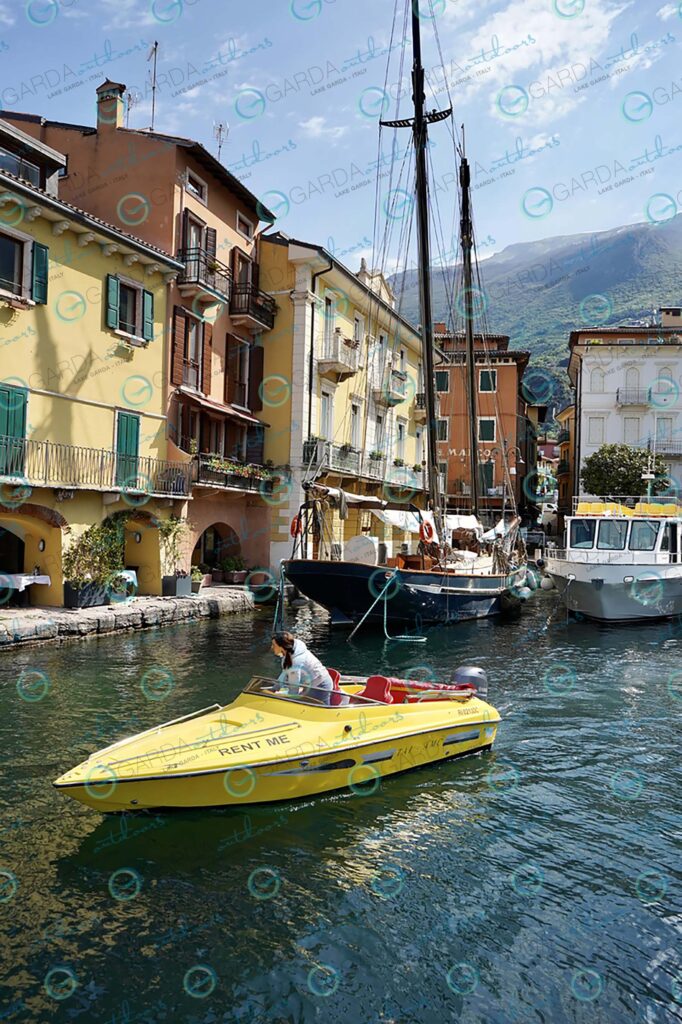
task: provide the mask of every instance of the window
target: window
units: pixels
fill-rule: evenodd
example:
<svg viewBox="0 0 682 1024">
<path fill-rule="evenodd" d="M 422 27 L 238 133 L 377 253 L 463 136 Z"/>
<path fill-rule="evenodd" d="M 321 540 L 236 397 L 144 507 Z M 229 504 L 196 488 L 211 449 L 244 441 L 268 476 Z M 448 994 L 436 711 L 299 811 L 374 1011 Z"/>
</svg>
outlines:
<svg viewBox="0 0 682 1024">
<path fill-rule="evenodd" d="M 629 522 L 620 520 L 602 520 L 599 525 L 599 530 L 597 548 L 603 550 L 624 550 L 625 546 Z"/>
<path fill-rule="evenodd" d="M 356 314 L 354 318 L 354 333 L 353 335 L 354 341 L 360 343 L 362 340 L 363 326 L 363 322 L 362 317 Z"/>
<path fill-rule="evenodd" d="M 437 392 L 441 393 L 445 393 L 449 392 L 449 371 L 435 371 L 435 387 Z"/>
<path fill-rule="evenodd" d="M 438 466 L 441 486 L 441 490 L 445 493 L 447 493 L 448 467 L 448 462 L 439 462 Z"/>
<path fill-rule="evenodd" d="M 658 416 L 656 422 L 656 440 L 661 441 L 668 441 L 672 439 L 672 417 L 664 417 Z"/>
<path fill-rule="evenodd" d="M 422 464 L 424 456 L 423 445 L 423 433 L 419 428 L 416 432 L 416 464 Z"/>
<path fill-rule="evenodd" d="M 137 488 L 142 483 L 138 478 L 138 470 L 140 419 L 138 415 L 118 411 L 116 415 L 116 450 L 117 454 L 116 465 L 116 484 L 122 487 Z"/>
<path fill-rule="evenodd" d="M 639 439 L 640 435 L 640 417 L 624 417 L 624 442 L 631 445 L 635 444 Z"/>
<path fill-rule="evenodd" d="M 185 337 L 183 383 L 188 384 L 191 388 L 200 389 L 200 367 L 201 359 L 200 326 L 199 321 L 192 317 L 187 317 L 187 328 Z"/>
<path fill-rule="evenodd" d="M 252 222 L 247 219 L 244 215 L 237 211 L 236 226 L 236 230 L 244 237 L 249 240 L 253 239 L 254 231 L 254 226 Z"/>
<path fill-rule="evenodd" d="M 352 402 L 351 407 L 351 437 L 350 442 L 353 448 L 357 450 L 360 448 L 360 428 L 361 424 L 360 413 L 360 408 L 358 404 Z"/>
<path fill-rule="evenodd" d="M 0 170 L 8 172 L 33 184 L 34 186 L 41 187 L 41 172 L 40 167 L 24 159 L 23 157 L 10 152 L 0 146 Z"/>
<path fill-rule="evenodd" d="M 24 472 L 26 446 L 24 441 L 26 433 L 27 390 L 2 383 L 0 387 L 0 453 L 0 474 L 10 476 L 22 476 Z"/>
<path fill-rule="evenodd" d="M 570 547 L 582 549 L 594 547 L 594 539 L 597 525 L 595 520 L 572 520 L 570 530 Z"/>
<path fill-rule="evenodd" d="M 406 355 L 405 350 L 401 348 L 399 354 L 399 366 L 400 372 L 405 373 L 406 371 Z"/>
<path fill-rule="evenodd" d="M 482 442 L 494 442 L 496 439 L 496 420 L 493 418 L 485 418 L 479 417 L 478 424 L 478 440 Z"/>
<path fill-rule="evenodd" d="M 652 551 L 655 547 L 656 541 L 658 534 L 660 523 L 655 521 L 634 520 L 632 524 L 629 546 L 630 550 L 643 551 Z"/>
<path fill-rule="evenodd" d="M 377 415 L 375 423 L 375 449 L 380 450 L 384 443 L 384 419 L 382 415 Z"/>
<path fill-rule="evenodd" d="M 639 370 L 635 367 L 631 367 L 626 370 L 625 384 L 626 390 L 635 390 L 639 389 Z"/>
<path fill-rule="evenodd" d="M 398 422 L 397 427 L 397 457 L 404 460 L 405 452 L 405 424 L 402 422 Z"/>
<path fill-rule="evenodd" d="M 245 342 L 236 339 L 237 345 L 234 369 L 235 375 L 235 381 L 233 387 L 233 398 L 234 404 L 243 407 L 248 407 L 247 398 L 249 374 L 250 354 L 250 346 Z"/>
<path fill-rule="evenodd" d="M 193 171 L 187 169 L 186 178 L 186 188 L 189 193 L 203 203 L 207 204 L 207 184 Z"/>
<path fill-rule="evenodd" d="M 107 280 L 106 323 L 109 328 L 134 338 L 150 341 L 154 338 L 154 298 L 152 293 L 143 289 L 141 285 L 133 281 L 123 280 L 114 275 L 108 275 Z"/>
<path fill-rule="evenodd" d="M 333 299 L 326 294 L 324 304 L 324 333 L 325 353 L 330 354 L 334 331 L 334 319 L 335 321 Z"/>
<path fill-rule="evenodd" d="M 22 296 L 22 291 L 24 251 L 24 244 L 18 240 L 3 234 L 0 238 L 0 289 L 15 295 Z"/>
<path fill-rule="evenodd" d="M 481 369 L 479 375 L 479 392 L 497 392 L 497 370 Z"/>
<path fill-rule="evenodd" d="M 331 393 L 322 390 L 321 397 L 321 416 L 320 433 L 323 439 L 330 440 L 333 434 L 332 417 L 332 398 Z"/>
<path fill-rule="evenodd" d="M 605 418 L 602 416 L 592 417 L 594 416 L 588 418 L 588 443 L 598 445 L 603 443 L 604 439 L 604 430 Z"/>
<path fill-rule="evenodd" d="M 605 372 L 600 368 L 596 368 L 591 371 L 590 378 L 590 391 L 593 393 L 604 393 Z"/>
<path fill-rule="evenodd" d="M 449 435 L 449 422 L 447 418 L 439 418 L 437 421 L 437 440 L 447 442 Z"/>
</svg>

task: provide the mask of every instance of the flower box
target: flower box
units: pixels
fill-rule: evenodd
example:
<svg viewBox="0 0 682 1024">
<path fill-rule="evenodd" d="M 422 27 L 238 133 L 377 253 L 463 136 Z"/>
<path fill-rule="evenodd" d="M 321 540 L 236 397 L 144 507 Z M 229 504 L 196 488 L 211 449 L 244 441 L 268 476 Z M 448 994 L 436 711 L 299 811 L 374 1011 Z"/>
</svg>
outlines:
<svg viewBox="0 0 682 1024">
<path fill-rule="evenodd" d="M 223 571 L 224 582 L 231 584 L 243 584 L 246 580 L 248 573 L 245 569 L 244 571 Z"/>
<path fill-rule="evenodd" d="M 104 585 L 92 583 L 86 583 L 80 586 L 64 581 L 64 606 L 71 609 L 104 606 L 110 605 L 110 592 Z"/>
<path fill-rule="evenodd" d="M 167 597 L 188 597 L 192 594 L 191 576 L 182 576 L 170 575 L 162 577 L 162 596 Z"/>
</svg>

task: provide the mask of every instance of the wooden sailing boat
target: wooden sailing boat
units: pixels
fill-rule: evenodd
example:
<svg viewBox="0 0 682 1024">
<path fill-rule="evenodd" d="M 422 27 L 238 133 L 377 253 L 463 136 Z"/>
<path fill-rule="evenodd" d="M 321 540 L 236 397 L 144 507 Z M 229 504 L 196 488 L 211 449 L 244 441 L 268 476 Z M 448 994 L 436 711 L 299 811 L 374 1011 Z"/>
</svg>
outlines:
<svg viewBox="0 0 682 1024">
<path fill-rule="evenodd" d="M 370 497 L 364 498 L 317 486 L 312 480 L 306 486 L 307 500 L 302 504 L 291 558 L 282 564 L 286 577 L 306 596 L 328 609 L 334 622 L 355 623 L 366 620 L 419 630 L 422 625 L 456 623 L 468 619 L 492 616 L 519 605 L 518 593 L 526 579 L 525 553 L 512 552 L 520 522 L 516 518 L 502 538 L 493 542 L 491 554 L 463 564 L 447 543 L 446 517 L 441 493 L 437 446 L 433 324 L 431 304 L 427 161 L 428 125 L 451 117 L 452 109 L 426 113 L 421 48 L 420 19 L 416 4 L 412 2 L 413 84 L 414 117 L 408 119 L 380 122 L 384 127 L 412 129 L 416 166 L 416 200 L 420 304 L 423 339 L 424 381 L 428 447 L 429 513 L 425 513 L 413 505 Z M 374 563 L 308 557 L 308 539 L 321 536 L 329 508 L 344 506 L 348 498 L 354 508 L 384 512 L 411 511 L 421 525 L 419 555 L 397 557 L 395 565 L 378 566 Z M 459 177 L 461 192 L 461 238 L 463 261 L 463 297 L 467 348 L 472 512 L 478 521 L 479 470 L 477 452 L 472 256 L 473 234 L 471 218 L 469 165 L 462 151 Z"/>
</svg>

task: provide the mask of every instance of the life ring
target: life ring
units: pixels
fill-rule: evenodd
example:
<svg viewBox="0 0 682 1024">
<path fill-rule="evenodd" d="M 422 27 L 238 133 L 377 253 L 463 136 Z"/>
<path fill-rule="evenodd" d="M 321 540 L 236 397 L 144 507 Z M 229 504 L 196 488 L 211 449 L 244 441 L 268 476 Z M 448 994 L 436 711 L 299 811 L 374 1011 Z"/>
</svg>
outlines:
<svg viewBox="0 0 682 1024">
<path fill-rule="evenodd" d="M 290 531 L 291 537 L 294 538 L 302 534 L 303 530 L 302 522 L 299 514 L 293 517 L 291 522 Z"/>
<path fill-rule="evenodd" d="M 419 534 L 420 538 L 423 542 L 431 542 L 434 537 L 434 530 L 429 522 L 423 521 L 420 526 Z"/>
</svg>

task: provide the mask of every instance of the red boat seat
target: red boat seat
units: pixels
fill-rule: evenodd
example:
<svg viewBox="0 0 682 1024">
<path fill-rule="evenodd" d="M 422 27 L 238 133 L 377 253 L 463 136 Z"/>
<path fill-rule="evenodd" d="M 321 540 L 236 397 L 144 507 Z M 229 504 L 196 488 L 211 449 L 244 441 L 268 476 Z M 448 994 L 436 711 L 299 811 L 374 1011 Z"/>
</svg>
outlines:
<svg viewBox="0 0 682 1024">
<path fill-rule="evenodd" d="M 372 700 L 388 704 L 393 704 L 393 697 L 391 693 L 391 682 L 387 677 L 377 675 L 368 677 L 364 690 L 357 694 L 359 696 Z"/>
<path fill-rule="evenodd" d="M 330 706 L 338 706 L 343 703 L 344 695 L 340 689 L 340 680 L 341 676 L 338 670 L 328 668 L 327 671 L 332 680 L 333 686 L 333 690 L 330 697 Z"/>
</svg>

